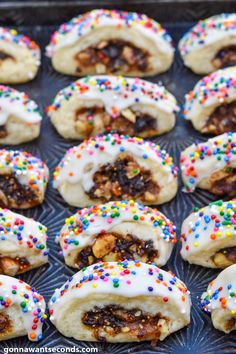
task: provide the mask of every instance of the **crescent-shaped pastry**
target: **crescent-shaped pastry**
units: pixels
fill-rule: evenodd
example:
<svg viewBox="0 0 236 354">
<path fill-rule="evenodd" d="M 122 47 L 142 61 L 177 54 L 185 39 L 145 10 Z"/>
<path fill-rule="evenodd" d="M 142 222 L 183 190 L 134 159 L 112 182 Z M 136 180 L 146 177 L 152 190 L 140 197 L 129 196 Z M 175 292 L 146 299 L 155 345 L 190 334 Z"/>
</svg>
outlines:
<svg viewBox="0 0 236 354">
<path fill-rule="evenodd" d="M 236 133 L 231 133 L 229 132 L 208 140 L 204 143 L 195 143 L 190 146 L 181 153 L 181 158 L 180 162 L 181 166 L 182 178 L 184 185 L 184 190 L 187 192 L 193 192 L 197 187 L 205 189 L 218 196 L 226 195 L 231 196 L 236 196 Z"/>
<path fill-rule="evenodd" d="M 40 204 L 43 202 L 45 192 L 49 176 L 49 172 L 45 163 L 36 157 L 27 152 L 1 149 L 0 152 L 0 206 L 2 207 L 22 209 L 30 208 Z"/>
<path fill-rule="evenodd" d="M 45 264 L 48 260 L 48 251 L 46 243 L 47 237 L 46 233 L 47 229 L 44 225 L 36 221 L 10 211 L 9 209 L 0 209 L 0 274 L 4 274 L 14 276 Z"/>
<path fill-rule="evenodd" d="M 84 207 L 94 204 L 115 200 L 133 199 L 146 204 L 160 204 L 171 200 L 175 195 L 177 191 L 177 167 L 175 167 L 170 156 L 157 145 L 149 141 L 145 141 L 140 138 L 108 134 L 103 136 L 95 137 L 85 141 L 81 144 L 68 150 L 66 154 L 54 172 L 54 185 L 68 204 L 78 207 Z"/>
<path fill-rule="evenodd" d="M 206 267 L 215 268 L 225 268 L 233 264 L 236 264 L 236 233 L 235 229 L 236 221 L 236 199 L 226 202 L 220 201 L 214 202 L 203 208 L 196 210 L 185 219 L 182 226 L 181 235 L 182 246 L 181 253 L 182 257 L 190 263 L 198 264 Z"/>
<path fill-rule="evenodd" d="M 27 335 L 30 341 L 37 341 L 42 339 L 42 327 L 44 322 L 47 317 L 45 313 L 45 302 L 43 297 L 39 294 L 29 285 L 21 280 L 11 277 L 3 275 L 0 275 L 0 294 L 1 298 L 0 309 L 0 320 L 1 326 L 0 337 L 0 341 L 17 337 Z"/>
<path fill-rule="evenodd" d="M 232 331 L 236 329 L 236 303 L 235 299 L 236 293 L 236 265 L 232 265 L 226 269 L 221 272 L 209 285 L 206 292 L 202 294 L 201 305 L 206 312 L 210 312 L 213 325 L 216 329 L 220 330 L 226 333 L 230 333 Z"/>
<path fill-rule="evenodd" d="M 236 65 L 236 13 L 224 13 L 206 19 L 199 22 L 185 34 L 179 43 L 179 49 L 185 65 L 198 74 L 207 74 L 221 68 Z"/>
<path fill-rule="evenodd" d="M 174 52 L 171 38 L 164 28 L 157 22 L 149 18 L 143 14 L 113 10 L 108 10 L 98 9 L 78 16 L 60 26 L 59 30 L 52 35 L 50 43 L 47 48 L 47 55 L 52 58 L 53 67 L 58 71 L 64 74 L 82 76 L 93 74 L 107 74 L 111 73 L 132 76 L 149 76 L 166 71 L 171 65 L 173 60 Z"/>
<path fill-rule="evenodd" d="M 150 137 L 164 133 L 172 129 L 175 124 L 175 113 L 179 110 L 175 98 L 163 86 L 139 79 L 128 78 L 113 76 L 95 76 L 80 79 L 70 85 L 59 92 L 55 98 L 53 104 L 46 109 L 49 115 L 53 124 L 57 130 L 64 138 L 79 139 L 84 139 L 110 131 L 116 131 L 122 134 L 127 134 L 131 136 Z"/>
<path fill-rule="evenodd" d="M 42 117 L 39 111 L 38 105 L 28 97 L 26 93 L 18 91 L 14 89 L 4 85 L 0 85 L 0 144 L 8 144 L 12 145 L 19 144 L 32 140 L 38 137 L 40 133 L 40 128 Z"/>
<path fill-rule="evenodd" d="M 185 284 L 172 274 L 162 270 L 153 265 L 149 265 L 138 261 L 97 263 L 77 273 L 66 282 L 61 288 L 56 290 L 49 303 L 50 319 L 59 331 L 66 337 L 72 337 L 78 340 L 93 341 L 126 342 L 151 340 L 152 341 L 164 340 L 167 336 L 190 323 L 190 314 L 191 300 Z"/>
<path fill-rule="evenodd" d="M 163 214 L 156 210 L 131 201 L 122 201 L 103 204 L 80 210 L 75 214 L 67 219 L 57 239 L 60 244 L 67 265 L 80 269 L 88 266 L 99 261 L 118 261 L 128 259 L 136 259 L 146 263 L 154 263 L 159 266 L 165 265 L 171 254 L 173 247 L 176 242 L 175 226 Z"/>
<path fill-rule="evenodd" d="M 236 132 L 236 66 L 230 68 L 219 70 L 203 78 L 195 85 L 194 89 L 185 96 L 185 101 L 184 114 L 186 119 L 191 121 L 195 129 L 203 133 L 218 135 L 228 131 Z"/>
<path fill-rule="evenodd" d="M 39 46 L 27 36 L 19 34 L 16 30 L 0 27 L 0 83 L 11 84 L 25 83 L 34 79 L 38 71 L 40 64 L 40 58 L 41 56 Z"/>
</svg>

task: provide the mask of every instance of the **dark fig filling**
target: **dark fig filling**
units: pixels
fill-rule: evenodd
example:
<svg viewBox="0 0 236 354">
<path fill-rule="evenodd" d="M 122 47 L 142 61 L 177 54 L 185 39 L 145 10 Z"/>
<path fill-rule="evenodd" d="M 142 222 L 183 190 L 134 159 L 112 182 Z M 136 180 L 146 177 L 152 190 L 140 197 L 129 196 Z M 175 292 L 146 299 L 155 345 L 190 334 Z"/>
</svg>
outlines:
<svg viewBox="0 0 236 354">
<path fill-rule="evenodd" d="M 7 59 L 11 59 L 15 60 L 15 58 L 9 54 L 6 53 L 2 51 L 0 51 L 0 62 L 6 60 Z"/>
<path fill-rule="evenodd" d="M 110 261 L 119 261 L 127 259 L 141 259 L 142 262 L 149 263 L 153 263 L 154 259 L 158 257 L 158 251 L 154 249 L 153 241 L 149 240 L 145 241 L 140 239 L 133 235 L 129 234 L 122 236 L 118 234 L 114 233 L 105 233 L 97 236 L 96 240 L 92 246 L 88 246 L 82 250 L 79 254 L 76 262 L 80 269 L 101 261 L 107 261 L 106 257 L 108 256 Z"/>
<path fill-rule="evenodd" d="M 227 195 L 231 197 L 235 197 L 236 195 L 236 169 L 230 168 L 228 168 L 226 175 L 219 179 L 214 182 L 213 183 L 210 189 L 210 191 L 214 194 L 221 196 L 222 195 Z"/>
<path fill-rule="evenodd" d="M 101 41 L 95 45 L 89 47 L 83 50 L 76 54 L 75 58 L 78 64 L 77 71 L 79 72 L 85 69 L 90 67 L 95 68 L 96 74 L 115 73 L 120 71 L 124 72 L 135 71 L 139 71 L 146 72 L 149 68 L 149 58 L 150 54 L 146 50 L 136 47 L 131 43 L 123 40 L 114 39 L 114 40 L 105 41 Z"/>
<path fill-rule="evenodd" d="M 112 200 L 131 199 L 135 198 L 143 202 L 154 202 L 159 194 L 160 188 L 157 183 L 152 180 L 151 172 L 142 167 L 140 167 L 133 157 L 125 153 L 120 155 L 114 163 L 108 163 L 100 167 L 98 171 L 94 175 L 93 179 L 94 185 L 88 193 L 87 193 L 91 199 L 98 199 L 103 202 Z"/>
<path fill-rule="evenodd" d="M 38 203 L 38 197 L 28 186 L 20 184 L 16 177 L 12 174 L 3 174 L 5 175 L 0 175 L 0 206 L 3 207 L 20 206 L 24 204 L 28 204 L 31 206 L 37 205 Z"/>
<path fill-rule="evenodd" d="M 0 311 L 0 336 L 2 335 L 6 335 L 7 333 L 11 331 L 11 327 L 12 327 L 10 318 L 9 317 L 3 310 L 1 313 Z"/>
<path fill-rule="evenodd" d="M 236 131 L 236 101 L 227 104 L 223 104 L 215 109 L 214 111 L 209 117 L 203 130 L 203 132 L 218 135 L 222 134 L 226 132 L 232 132 Z"/>
<path fill-rule="evenodd" d="M 113 131 L 117 132 L 121 134 L 127 134 L 131 136 L 151 137 L 158 134 L 157 125 L 156 119 L 147 114 L 135 111 L 135 112 L 130 109 L 126 109 L 121 112 L 119 116 L 113 118 L 109 114 L 105 112 L 104 108 L 100 107 L 93 107 L 89 108 L 83 108 L 79 109 L 76 113 L 75 120 L 75 128 L 78 132 L 83 134 L 89 137 L 93 134 L 94 125 L 94 121 L 95 115 L 99 115 L 99 116 L 102 121 L 105 128 L 105 131 L 109 132 Z"/>
<path fill-rule="evenodd" d="M 228 45 L 219 50 L 212 62 L 213 66 L 218 69 L 222 68 L 236 65 L 236 45 Z"/>
<path fill-rule="evenodd" d="M 5 125 L 1 125 L 0 128 L 0 138 L 4 138 L 8 135 Z"/>
<path fill-rule="evenodd" d="M 234 329 L 236 325 L 236 317 L 233 317 L 229 320 L 228 320 L 225 326 L 226 331 L 230 331 Z"/>
<path fill-rule="evenodd" d="M 4 274 L 13 275 L 19 274 L 28 270 L 30 266 L 30 264 L 27 259 L 28 258 L 22 257 L 11 258 L 9 257 L 1 257 L 0 255 L 0 274 Z"/>
<path fill-rule="evenodd" d="M 100 330 L 111 336 L 115 336 L 121 333 L 128 334 L 132 338 L 138 340 L 158 340 L 161 335 L 161 325 L 158 321 L 163 320 L 168 323 L 167 319 L 162 317 L 160 313 L 155 315 L 151 315 L 137 308 L 132 309 L 128 310 L 120 306 L 114 305 L 108 305 L 102 308 L 96 306 L 94 309 L 84 313 L 82 320 L 83 324 L 92 328 L 94 333 L 95 338 L 100 341 L 104 341 L 106 339 L 100 335 Z"/>
<path fill-rule="evenodd" d="M 217 252 L 212 258 L 213 261 L 216 266 L 223 268 L 227 267 L 231 265 L 236 264 L 236 245 L 235 247 L 231 247 L 222 249 Z"/>
</svg>

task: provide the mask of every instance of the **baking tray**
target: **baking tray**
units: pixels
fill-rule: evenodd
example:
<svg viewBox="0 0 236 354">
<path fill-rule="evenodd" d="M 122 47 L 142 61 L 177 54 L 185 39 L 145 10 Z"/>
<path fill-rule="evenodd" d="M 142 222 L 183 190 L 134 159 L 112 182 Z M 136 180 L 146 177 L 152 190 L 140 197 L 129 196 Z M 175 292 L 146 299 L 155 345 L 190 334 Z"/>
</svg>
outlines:
<svg viewBox="0 0 236 354">
<path fill-rule="evenodd" d="M 219 272 L 214 270 L 188 264 L 182 260 L 179 253 L 181 245 L 177 244 L 167 265 L 164 269 L 169 269 L 186 283 L 191 293 L 192 303 L 191 325 L 173 334 L 153 347 L 148 342 L 119 344 L 80 342 L 62 336 L 48 319 L 45 326 L 43 339 L 39 342 L 30 342 L 26 337 L 0 342 L 0 350 L 2 354 L 6 348 L 12 351 L 18 348 L 25 348 L 25 352 L 31 348 L 55 348 L 64 347 L 81 349 L 91 347 L 98 348 L 98 353 L 162 353 L 185 354 L 236 353 L 236 332 L 226 335 L 212 328 L 210 316 L 202 312 L 199 307 L 199 297 L 206 288 L 208 284 Z M 43 53 L 53 31 L 63 22 L 78 14 L 97 7 L 122 9 L 143 12 L 157 20 L 161 21 L 169 31 L 176 47 L 180 38 L 193 23 L 201 18 L 222 12 L 232 12 L 236 10 L 236 1 L 142 1 L 138 0 L 122 1 L 95 1 L 39 2 L 0 2 L 0 11 L 1 25 L 13 26 L 21 32 L 31 36 L 40 46 Z M 44 296 L 47 303 L 56 288 L 60 286 L 75 272 L 64 264 L 63 260 L 58 254 L 59 248 L 54 242 L 56 234 L 62 226 L 65 218 L 74 213 L 77 209 L 69 207 L 52 187 L 50 180 L 44 203 L 40 206 L 20 213 L 39 221 L 48 227 L 50 255 L 48 264 L 24 274 L 19 277 L 32 285 Z M 30 83 L 14 87 L 25 91 L 37 101 L 42 112 L 51 102 L 58 91 L 72 82 L 75 78 L 62 75 L 54 71 L 49 59 L 42 55 L 42 65 L 36 79 Z M 14 147 L 28 151 L 44 160 L 50 168 L 51 176 L 55 167 L 68 148 L 80 142 L 76 141 L 66 141 L 57 134 L 46 115 L 44 114 L 41 134 L 39 138 L 33 142 Z M 184 194 L 181 190 L 181 182 L 179 179 L 179 192 L 174 200 L 159 207 L 159 210 L 169 217 L 176 224 L 179 237 L 182 220 L 192 211 L 194 206 L 202 207 L 217 198 L 205 191 L 199 190 L 192 194 Z M 180 105 L 184 104 L 184 96 L 200 78 L 184 67 L 177 50 L 174 63 L 168 72 L 148 79 L 154 82 L 162 81 L 166 86 L 176 97 Z M 184 121 L 180 113 L 178 117 L 176 126 L 170 133 L 153 139 L 170 153 L 174 157 L 174 161 L 178 164 L 180 152 L 195 141 L 204 141 L 208 138 L 201 135 L 193 129 L 190 123 Z"/>
</svg>

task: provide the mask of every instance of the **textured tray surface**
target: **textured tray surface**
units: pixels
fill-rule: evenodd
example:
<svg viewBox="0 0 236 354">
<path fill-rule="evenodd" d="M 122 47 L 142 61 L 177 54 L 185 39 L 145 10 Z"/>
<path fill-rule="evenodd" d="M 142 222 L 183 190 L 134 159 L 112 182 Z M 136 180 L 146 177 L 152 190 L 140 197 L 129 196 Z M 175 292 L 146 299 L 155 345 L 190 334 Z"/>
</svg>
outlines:
<svg viewBox="0 0 236 354">
<path fill-rule="evenodd" d="M 190 265 L 182 260 L 179 254 L 180 245 L 176 245 L 170 260 L 165 268 L 172 271 L 185 282 L 190 290 L 193 304 L 191 325 L 167 338 L 164 342 L 160 342 L 154 348 L 148 343 L 117 344 L 119 345 L 107 344 L 78 342 L 64 337 L 47 320 L 42 341 L 35 344 L 28 341 L 27 337 L 12 340 L 0 343 L 0 353 L 7 347 L 53 347 L 60 346 L 97 347 L 100 353 L 171 353 L 175 354 L 186 353 L 236 353 L 236 332 L 226 335 L 213 329 L 210 317 L 199 309 L 199 297 L 206 288 L 209 283 L 219 272 L 201 267 Z M 73 274 L 73 270 L 64 265 L 63 259 L 58 256 L 58 247 L 54 241 L 56 232 L 60 230 L 65 218 L 77 210 L 67 206 L 56 191 L 52 187 L 50 182 L 44 202 L 42 206 L 22 212 L 28 217 L 32 217 L 48 226 L 50 254 L 50 261 L 48 265 L 22 275 L 21 278 L 35 287 L 48 301 L 56 287 L 60 286 L 66 281 L 67 277 Z M 45 114 L 39 139 L 15 148 L 28 151 L 42 158 L 48 165 L 51 173 L 68 148 L 78 143 L 74 141 L 65 141 L 55 131 Z M 30 96 L 38 102 L 42 111 L 48 105 L 59 90 L 73 81 L 73 77 L 66 77 L 55 72 L 52 68 L 49 59 L 43 56 L 42 64 L 39 75 L 33 82 L 25 85 L 17 85 L 17 89 L 26 91 Z M 181 189 L 179 180 L 179 193 L 173 201 L 158 208 L 176 223 L 179 236 L 181 223 L 186 216 L 191 212 L 194 206 L 204 206 L 216 198 L 205 191 L 199 190 L 192 194 L 184 194 Z M 176 127 L 169 133 L 153 140 L 159 144 L 173 156 L 176 163 L 178 164 L 180 152 L 196 140 L 203 141 L 208 139 L 195 132 L 190 124 L 186 122 L 179 115 Z M 190 90 L 199 78 L 184 67 L 178 53 L 176 53 L 175 62 L 169 72 L 149 79 L 154 82 L 162 81 L 166 86 L 176 97 L 179 103 L 183 104 L 184 94 Z M 38 42 L 44 52 L 45 45 L 48 43 L 50 35 L 55 28 L 51 26 L 33 26 L 31 27 L 17 27 L 21 32 L 29 35 Z M 186 30 L 191 26 L 191 22 L 185 23 L 165 24 L 173 38 L 175 45 Z M 144 10 L 140 5 L 140 11 Z"/>
</svg>

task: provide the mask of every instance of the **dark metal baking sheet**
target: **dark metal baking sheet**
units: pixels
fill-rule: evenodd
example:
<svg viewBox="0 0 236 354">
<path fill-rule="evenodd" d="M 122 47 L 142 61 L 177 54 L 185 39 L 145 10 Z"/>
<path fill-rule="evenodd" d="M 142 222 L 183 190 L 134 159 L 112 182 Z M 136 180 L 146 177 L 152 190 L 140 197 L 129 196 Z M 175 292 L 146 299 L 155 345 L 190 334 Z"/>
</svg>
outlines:
<svg viewBox="0 0 236 354">
<path fill-rule="evenodd" d="M 112 344 L 80 342 L 62 336 L 48 320 L 45 326 L 43 339 L 37 343 L 29 342 L 26 336 L 0 343 L 0 350 L 3 354 L 5 348 L 11 348 L 74 347 L 97 347 L 100 353 L 138 353 L 191 354 L 236 353 L 236 332 L 226 335 L 214 329 L 211 323 L 210 317 L 199 309 L 199 297 L 218 272 L 201 267 L 190 265 L 182 260 L 179 254 L 179 243 L 175 248 L 171 258 L 165 268 L 172 271 L 185 282 L 190 290 L 193 304 L 192 309 L 191 324 L 187 327 L 170 336 L 155 347 L 146 342 L 142 343 Z M 225 11 L 234 11 L 236 7 L 236 1 L 194 1 L 190 2 L 182 1 L 175 2 L 166 0 L 160 1 L 99 1 L 79 2 L 22 2 L 9 2 L 0 3 L 0 12 L 1 24 L 15 27 L 21 32 L 29 35 L 40 44 L 43 53 L 51 34 L 61 22 L 69 19 L 77 14 L 96 7 L 117 8 L 133 10 L 145 13 L 162 22 L 167 27 L 176 45 L 183 34 L 197 19 Z M 52 187 L 50 182 L 44 203 L 38 207 L 22 212 L 25 216 L 32 217 L 48 226 L 50 254 L 49 264 L 24 274 L 20 278 L 35 287 L 48 301 L 56 287 L 60 287 L 73 272 L 58 255 L 58 247 L 54 241 L 56 234 L 64 223 L 64 219 L 76 211 L 64 203 L 58 193 Z M 62 75 L 55 72 L 50 64 L 50 60 L 43 55 L 39 74 L 33 82 L 23 85 L 16 85 L 17 89 L 26 91 L 30 96 L 38 102 L 42 112 L 59 90 L 72 82 L 75 78 Z M 17 146 L 21 150 L 26 150 L 42 158 L 49 166 L 51 174 L 59 161 L 68 148 L 78 143 L 74 141 L 66 141 L 57 134 L 45 113 L 40 138 L 33 142 Z M 201 78 L 184 67 L 177 50 L 174 63 L 167 73 L 149 79 L 154 82 L 162 81 L 166 86 L 176 97 L 179 103 L 183 105 L 184 95 Z M 178 194 L 173 201 L 158 208 L 176 223 L 179 236 L 181 223 L 185 217 L 189 214 L 194 206 L 204 206 L 216 198 L 205 191 L 199 190 L 192 194 L 185 194 L 181 192 L 180 181 Z M 154 139 L 173 156 L 177 164 L 181 150 L 197 140 L 203 141 L 208 139 L 195 132 L 191 125 L 183 120 L 179 114 L 176 127 L 169 133 Z"/>
</svg>

